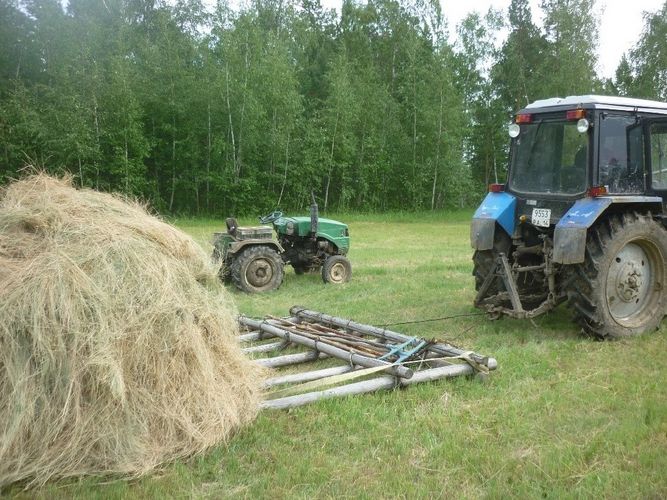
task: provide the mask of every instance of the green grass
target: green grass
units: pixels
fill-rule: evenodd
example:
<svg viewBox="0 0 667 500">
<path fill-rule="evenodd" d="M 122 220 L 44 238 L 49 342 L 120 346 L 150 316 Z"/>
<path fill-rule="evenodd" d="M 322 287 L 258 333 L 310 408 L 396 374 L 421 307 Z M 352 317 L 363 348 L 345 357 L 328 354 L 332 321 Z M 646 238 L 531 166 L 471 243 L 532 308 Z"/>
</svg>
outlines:
<svg viewBox="0 0 667 500">
<path fill-rule="evenodd" d="M 464 378 L 419 385 L 403 390 L 326 401 L 289 411 L 265 412 L 227 445 L 185 462 L 169 465 L 154 475 L 132 482 L 116 481 L 99 485 L 95 479 L 51 484 L 27 495 L 119 498 L 124 496 L 251 497 L 547 497 L 665 498 L 667 490 L 667 321 L 659 332 L 624 341 L 598 342 L 580 336 L 565 307 L 532 321 L 505 320 L 492 322 L 481 316 L 394 327 L 401 332 L 427 337 L 437 337 L 497 358 L 500 367 L 485 381 Z M 318 275 L 297 276 L 289 269 L 279 291 L 263 295 L 247 295 L 232 290 L 240 311 L 249 315 L 283 315 L 295 304 L 368 323 L 383 324 L 472 312 L 473 285 L 468 237 L 470 212 L 452 214 L 405 214 L 338 217 L 351 223 L 353 279 L 347 286 L 325 286 Z M 213 231 L 223 228 L 223 221 L 180 220 L 175 222 L 205 245 Z"/>
</svg>

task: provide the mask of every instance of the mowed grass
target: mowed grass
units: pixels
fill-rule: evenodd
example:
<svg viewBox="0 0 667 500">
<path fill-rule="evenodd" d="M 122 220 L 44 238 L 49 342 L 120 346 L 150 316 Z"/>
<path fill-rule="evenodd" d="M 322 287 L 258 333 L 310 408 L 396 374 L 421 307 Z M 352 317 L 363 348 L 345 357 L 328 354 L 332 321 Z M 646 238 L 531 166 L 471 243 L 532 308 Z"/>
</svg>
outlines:
<svg viewBox="0 0 667 500">
<path fill-rule="evenodd" d="M 658 332 L 623 341 L 597 342 L 580 335 L 565 307 L 533 321 L 488 321 L 483 315 L 393 327 L 399 331 L 428 338 L 437 337 L 497 359 L 500 367 L 484 381 L 473 378 L 446 380 L 393 391 L 325 401 L 289 411 L 264 411 L 254 424 L 239 433 L 230 443 L 191 460 L 170 465 L 153 475 L 135 481 L 100 484 L 94 479 L 55 483 L 26 495 L 120 498 L 125 496 L 238 498 L 383 497 L 570 497 L 665 498 L 667 492 L 667 320 Z M 297 276 L 288 268 L 283 286 L 277 292 L 250 296 L 232 290 L 240 312 L 252 316 L 285 315 L 294 304 L 377 325 L 471 313 L 474 293 L 468 232 L 471 212 L 337 217 L 351 224 L 353 280 L 342 287 L 323 284 L 319 275 Z M 179 220 L 175 223 L 207 246 L 212 232 L 224 228 L 223 221 Z"/>
</svg>

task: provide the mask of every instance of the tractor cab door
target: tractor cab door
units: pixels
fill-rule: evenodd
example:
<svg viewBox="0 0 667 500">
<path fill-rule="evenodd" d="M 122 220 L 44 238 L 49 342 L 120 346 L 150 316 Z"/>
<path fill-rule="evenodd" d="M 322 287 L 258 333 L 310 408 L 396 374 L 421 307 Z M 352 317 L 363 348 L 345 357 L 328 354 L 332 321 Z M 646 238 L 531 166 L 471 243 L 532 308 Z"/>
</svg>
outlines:
<svg viewBox="0 0 667 500">
<path fill-rule="evenodd" d="M 648 173 L 650 190 L 658 196 L 663 197 L 663 210 L 667 211 L 667 118 L 648 120 L 646 128 L 646 155 L 648 162 Z"/>
<path fill-rule="evenodd" d="M 644 158 L 645 154 L 642 140 L 643 128 L 643 122 L 634 115 L 618 112 L 605 112 L 600 115 L 599 128 L 598 178 L 594 185 L 605 186 L 610 194 L 636 194 L 640 195 L 646 193 Z"/>
</svg>

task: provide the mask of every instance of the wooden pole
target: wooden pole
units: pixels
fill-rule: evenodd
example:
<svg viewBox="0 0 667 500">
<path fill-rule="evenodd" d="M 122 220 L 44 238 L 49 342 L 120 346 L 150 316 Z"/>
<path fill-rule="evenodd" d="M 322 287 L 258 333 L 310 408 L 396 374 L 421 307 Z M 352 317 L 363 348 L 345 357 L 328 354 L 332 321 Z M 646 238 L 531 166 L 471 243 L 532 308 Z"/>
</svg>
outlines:
<svg viewBox="0 0 667 500">
<path fill-rule="evenodd" d="M 264 381 L 264 387 L 271 387 L 293 383 L 301 383 L 308 382 L 331 376 L 343 374 L 351 371 L 356 368 L 348 365 L 342 365 L 323 369 L 299 373 L 285 375 L 283 376 L 270 378 Z"/>
<path fill-rule="evenodd" d="M 263 332 L 252 332 L 244 334 L 238 336 L 239 342 L 249 342 L 261 340 L 272 337 L 272 335 L 269 335 Z"/>
<path fill-rule="evenodd" d="M 260 340 L 269 338 L 273 337 L 273 335 L 260 331 L 253 331 L 248 333 L 242 334 L 237 337 L 240 342 L 247 342 Z M 277 320 L 281 322 L 286 321 L 292 323 L 298 324 L 300 320 L 294 316 L 289 318 L 281 319 Z M 270 322 L 273 320 L 267 320 Z"/>
<path fill-rule="evenodd" d="M 245 348 L 240 349 L 247 354 L 254 353 L 258 353 L 269 352 L 277 349 L 286 344 L 283 340 L 278 342 L 274 342 Z"/>
<path fill-rule="evenodd" d="M 294 342 L 330 355 L 349 362 L 352 365 L 360 365 L 366 367 L 370 367 L 387 366 L 387 372 L 403 378 L 409 378 L 413 376 L 413 371 L 405 366 L 397 365 L 375 358 L 362 355 L 328 344 L 324 341 L 320 341 L 302 336 L 275 326 L 265 321 L 254 320 L 246 317 L 240 317 L 239 321 L 243 324 L 257 330 L 265 331 L 281 338 L 289 342 Z"/>
<path fill-rule="evenodd" d="M 372 379 L 336 387 L 330 389 L 263 401 L 259 404 L 261 409 L 286 409 L 305 405 L 323 399 L 373 392 L 384 389 L 391 389 L 397 386 L 405 386 L 421 382 L 433 381 L 444 378 L 473 374 L 475 370 L 468 364 L 459 364 L 419 371 L 414 373 L 413 377 L 409 379 L 402 379 L 386 375 Z"/>
<path fill-rule="evenodd" d="M 295 364 L 303 363 L 319 359 L 323 359 L 329 357 L 325 354 L 314 350 L 307 352 L 292 354 L 270 358 L 260 358 L 253 361 L 265 367 L 274 368 Z"/>
</svg>

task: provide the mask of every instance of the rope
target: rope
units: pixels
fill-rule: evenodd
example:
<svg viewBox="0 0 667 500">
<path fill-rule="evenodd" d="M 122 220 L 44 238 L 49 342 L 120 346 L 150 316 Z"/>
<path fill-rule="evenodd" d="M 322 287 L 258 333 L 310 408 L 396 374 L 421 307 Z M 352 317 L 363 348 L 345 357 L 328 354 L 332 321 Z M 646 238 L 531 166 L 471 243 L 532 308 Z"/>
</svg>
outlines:
<svg viewBox="0 0 667 500">
<path fill-rule="evenodd" d="M 378 328 L 385 328 L 391 326 L 403 325 L 410 324 L 417 324 L 429 322 L 441 321 L 463 317 L 471 317 L 485 315 L 488 313 L 484 312 L 474 312 L 472 313 L 464 313 L 453 315 L 441 317 L 418 320 L 407 321 L 384 324 L 377 325 Z M 297 316 L 302 312 L 308 310 L 303 307 L 294 306 L 297 307 L 294 314 Z M 318 320 L 321 322 L 323 313 L 319 312 L 317 315 Z M 350 323 L 354 322 L 351 318 L 348 322 L 348 329 Z"/>
<path fill-rule="evenodd" d="M 380 328 L 385 328 L 391 326 L 411 324 L 416 324 L 430 322 L 441 321 L 463 317 L 471 317 L 475 316 L 486 315 L 486 312 L 475 312 L 473 313 L 465 313 L 454 315 L 442 317 L 419 320 L 408 321 L 391 323 L 387 324 L 379 325 Z"/>
</svg>

